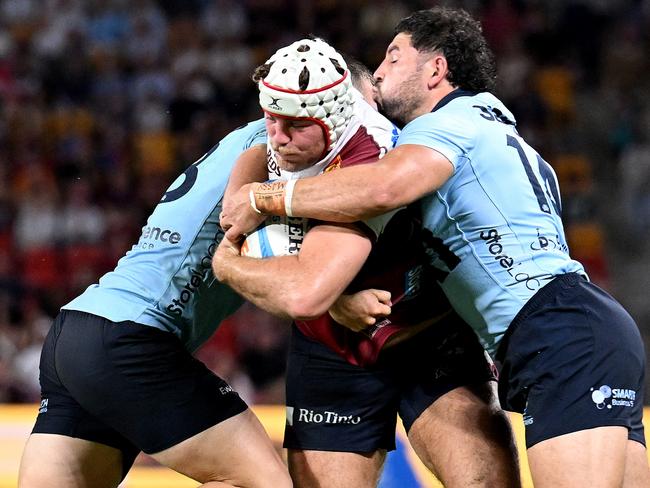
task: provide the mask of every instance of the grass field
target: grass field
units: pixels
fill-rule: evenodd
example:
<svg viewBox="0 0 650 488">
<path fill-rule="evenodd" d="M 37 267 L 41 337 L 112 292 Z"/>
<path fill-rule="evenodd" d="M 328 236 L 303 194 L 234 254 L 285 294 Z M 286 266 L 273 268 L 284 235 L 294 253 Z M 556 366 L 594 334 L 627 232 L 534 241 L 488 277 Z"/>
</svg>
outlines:
<svg viewBox="0 0 650 488">
<path fill-rule="evenodd" d="M 21 453 L 32 426 L 38 407 L 34 405 L 0 405 L 0 488 L 14 488 L 17 483 L 17 472 Z M 149 457 L 141 456 L 127 478 L 121 486 L 125 488 L 193 488 L 200 484 L 166 468 L 155 465 Z M 255 406 L 253 409 L 264 425 L 269 435 L 280 449 L 285 417 L 284 408 L 279 406 Z M 409 467 L 422 487 L 441 487 L 440 483 L 422 466 L 408 446 L 405 455 Z M 520 459 L 522 467 L 522 477 L 525 488 L 533 488 L 523 447 L 523 424 L 520 416 L 513 414 L 511 418 L 514 426 L 520 453 Z M 397 432 L 401 439 L 406 439 L 401 425 Z M 644 418 L 650 419 L 650 409 L 646 406 Z M 399 488 L 412 488 L 401 484 Z"/>
</svg>

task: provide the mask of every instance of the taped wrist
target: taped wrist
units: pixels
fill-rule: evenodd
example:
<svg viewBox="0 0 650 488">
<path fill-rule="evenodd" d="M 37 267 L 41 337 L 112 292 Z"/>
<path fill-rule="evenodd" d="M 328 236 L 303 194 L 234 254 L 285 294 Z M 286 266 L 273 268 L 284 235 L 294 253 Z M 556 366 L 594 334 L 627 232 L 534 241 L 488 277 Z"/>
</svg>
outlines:
<svg viewBox="0 0 650 488">
<path fill-rule="evenodd" d="M 287 182 L 284 180 L 278 180 L 269 182 L 253 184 L 251 188 L 251 205 L 255 211 L 262 214 L 271 215 L 286 216 L 285 200 L 286 186 Z"/>
</svg>

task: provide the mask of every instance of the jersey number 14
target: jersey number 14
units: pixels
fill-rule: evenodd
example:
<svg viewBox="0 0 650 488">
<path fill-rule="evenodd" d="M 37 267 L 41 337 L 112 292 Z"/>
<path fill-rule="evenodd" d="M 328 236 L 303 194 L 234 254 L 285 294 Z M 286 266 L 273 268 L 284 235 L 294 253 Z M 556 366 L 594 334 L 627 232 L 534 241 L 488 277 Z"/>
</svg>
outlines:
<svg viewBox="0 0 650 488">
<path fill-rule="evenodd" d="M 521 144 L 518 139 L 510 135 L 507 135 L 507 145 L 516 150 L 523 165 L 528 179 L 531 185 L 539 205 L 540 210 L 545 213 L 552 214 L 552 208 L 559 217 L 561 213 L 561 203 L 557 183 L 553 171 L 550 166 L 540 155 L 536 153 L 540 175 L 548 192 L 544 191 Z"/>
</svg>

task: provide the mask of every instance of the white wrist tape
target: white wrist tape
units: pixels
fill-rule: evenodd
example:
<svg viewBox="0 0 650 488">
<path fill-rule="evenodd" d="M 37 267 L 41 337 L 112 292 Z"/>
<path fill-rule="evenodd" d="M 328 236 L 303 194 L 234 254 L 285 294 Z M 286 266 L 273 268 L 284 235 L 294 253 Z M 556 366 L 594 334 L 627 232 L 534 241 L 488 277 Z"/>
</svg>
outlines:
<svg viewBox="0 0 650 488">
<path fill-rule="evenodd" d="M 250 191 L 249 192 L 249 198 L 251 206 L 253 209 L 257 214 L 261 214 L 260 210 L 257 208 L 255 200 L 254 187 L 251 187 Z"/>
<path fill-rule="evenodd" d="M 284 202 L 285 208 L 285 212 L 287 216 L 291 217 L 293 216 L 292 211 L 292 200 L 294 187 L 297 181 L 296 179 L 292 179 L 287 181 L 285 188 Z"/>
</svg>

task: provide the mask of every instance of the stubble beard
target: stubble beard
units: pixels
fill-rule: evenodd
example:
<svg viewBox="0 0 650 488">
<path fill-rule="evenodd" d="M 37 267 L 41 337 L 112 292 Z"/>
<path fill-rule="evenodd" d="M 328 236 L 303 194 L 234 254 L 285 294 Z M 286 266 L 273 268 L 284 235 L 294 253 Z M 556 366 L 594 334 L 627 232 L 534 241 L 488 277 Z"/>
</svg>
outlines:
<svg viewBox="0 0 650 488">
<path fill-rule="evenodd" d="M 294 153 L 288 155 L 288 158 L 295 160 L 293 161 L 289 161 L 282 157 L 281 153 L 277 150 L 273 150 L 276 162 L 280 168 L 284 171 L 295 172 L 301 171 L 308 168 L 312 166 L 318 162 L 318 160 L 312 161 L 305 158 Z"/>
<path fill-rule="evenodd" d="M 420 70 L 418 70 L 396 88 L 393 93 L 389 94 L 382 92 L 381 85 L 378 87 L 379 97 L 379 103 L 384 114 L 393 122 L 402 127 L 414 119 L 419 108 L 422 104 L 423 96 L 420 92 L 421 88 L 421 79 Z"/>
</svg>

